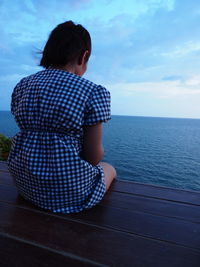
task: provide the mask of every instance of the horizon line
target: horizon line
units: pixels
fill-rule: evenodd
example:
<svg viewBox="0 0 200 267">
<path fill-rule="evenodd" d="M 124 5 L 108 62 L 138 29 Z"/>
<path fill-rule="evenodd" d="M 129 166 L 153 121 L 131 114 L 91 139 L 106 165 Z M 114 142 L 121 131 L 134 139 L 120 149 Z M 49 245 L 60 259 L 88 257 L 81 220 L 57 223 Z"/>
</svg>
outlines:
<svg viewBox="0 0 200 267">
<path fill-rule="evenodd" d="M 199 118 L 197 117 L 184 117 L 168 116 L 163 116 L 147 115 L 138 115 L 122 114 L 111 114 L 111 118 L 113 116 L 117 116 L 132 117 L 138 117 L 153 118 L 159 118 L 174 119 L 196 119 L 196 120 L 200 119 L 200 116 Z M 11 112 L 10 110 L 0 110 L 0 112 L 8 112 L 12 113 Z"/>
</svg>

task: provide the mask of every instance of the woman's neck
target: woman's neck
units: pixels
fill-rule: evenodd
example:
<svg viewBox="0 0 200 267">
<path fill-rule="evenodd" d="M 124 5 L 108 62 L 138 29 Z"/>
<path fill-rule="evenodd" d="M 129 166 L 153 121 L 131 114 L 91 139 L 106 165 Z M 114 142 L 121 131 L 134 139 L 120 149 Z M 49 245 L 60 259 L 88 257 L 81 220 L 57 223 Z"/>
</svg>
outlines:
<svg viewBox="0 0 200 267">
<path fill-rule="evenodd" d="M 66 71 L 71 73 L 76 74 L 76 69 L 75 65 L 71 64 L 68 64 L 64 66 L 56 66 L 55 68 Z"/>
</svg>

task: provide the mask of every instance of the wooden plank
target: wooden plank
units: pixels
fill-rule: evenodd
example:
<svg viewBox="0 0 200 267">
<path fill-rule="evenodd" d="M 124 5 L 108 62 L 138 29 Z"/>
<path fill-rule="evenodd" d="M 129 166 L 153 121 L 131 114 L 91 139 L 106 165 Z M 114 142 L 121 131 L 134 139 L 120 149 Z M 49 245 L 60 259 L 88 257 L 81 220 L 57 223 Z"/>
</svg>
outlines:
<svg viewBox="0 0 200 267">
<path fill-rule="evenodd" d="M 118 192 L 114 192 L 106 194 L 100 204 L 106 206 L 110 206 L 128 210 L 131 211 L 140 211 L 148 213 L 162 216 L 171 217 L 182 219 L 193 222 L 200 223 L 200 206 L 178 202 L 174 202 L 166 200 L 157 199 L 149 198 L 145 196 L 126 194 Z"/>
<path fill-rule="evenodd" d="M 130 211 L 126 209 L 119 209 L 114 207 L 97 205 L 95 208 L 83 212 L 78 214 L 68 215 L 57 215 L 66 219 L 70 218 L 77 221 L 86 222 L 96 226 L 101 226 L 129 233 L 140 235 L 144 237 L 157 239 L 193 248 L 200 249 L 200 224 L 174 218 L 165 217 L 136 211 Z M 31 209 L 35 209 L 36 207 L 25 201 L 21 198 L 17 198 L 17 194 L 16 193 L 13 203 L 14 204 Z M 5 187 L 0 191 L 1 199 L 9 196 L 9 186 L 7 191 Z M 11 197 L 14 195 L 11 191 Z M 128 220 L 123 219 L 128 217 Z M 54 214 L 49 213 L 50 216 Z M 43 211 L 42 209 L 39 210 Z"/>
<path fill-rule="evenodd" d="M 147 213 L 161 216 L 166 217 L 170 217 L 184 220 L 196 223 L 200 223 L 200 207 L 190 204 L 184 204 L 177 202 L 171 202 L 163 200 L 157 199 L 148 198 L 140 196 L 120 193 L 116 192 L 108 192 L 105 196 L 103 200 L 98 204 L 101 206 L 106 206 L 119 208 L 125 210 L 143 212 Z M 18 196 L 17 189 L 13 186 L 1 184 L 0 187 L 0 201 L 8 202 L 19 205 L 26 205 Z"/>
<path fill-rule="evenodd" d="M 163 199 L 165 200 L 174 201 L 197 205 L 200 205 L 200 192 L 177 189 L 147 184 L 138 183 L 130 181 L 120 181 L 118 180 L 117 182 L 112 184 L 111 189 L 111 191 L 119 192 L 129 194 L 133 194 L 155 198 Z"/>
<path fill-rule="evenodd" d="M 0 171 L 0 184 L 3 184 L 14 185 L 13 180 L 9 172 L 4 171 Z"/>
<path fill-rule="evenodd" d="M 0 161 L 0 171 L 8 171 L 7 162 L 5 161 Z"/>
<path fill-rule="evenodd" d="M 67 253 L 75 254 L 80 257 L 111 266 L 162 266 L 177 266 L 192 266 L 194 267 L 199 266 L 200 260 L 200 256 L 199 251 L 192 249 L 150 239 L 144 238 L 126 233 L 122 233 L 119 231 L 110 230 L 102 227 L 97 227 L 73 221 L 69 221 L 63 218 L 33 211 L 31 211 L 0 203 L 0 212 L 1 216 L 0 223 L 0 231 L 8 234 L 12 236 L 21 238 L 29 242 L 33 242 L 49 248 L 63 251 Z"/>
<path fill-rule="evenodd" d="M 168 244 L 165 242 L 157 242 L 154 240 L 144 238 L 137 236 L 133 237 L 139 240 L 134 240 L 134 242 L 144 241 L 141 245 L 147 248 L 146 242 L 149 241 L 153 242 L 153 248 L 151 244 L 149 247 L 154 249 L 150 249 L 149 255 L 143 259 L 140 251 L 140 253 L 142 260 L 137 263 L 135 259 L 138 259 L 138 255 L 135 255 L 134 261 L 136 266 L 160 266 L 161 261 L 163 267 L 163 257 L 167 259 L 170 257 L 171 253 L 176 256 L 172 258 L 171 266 L 199 266 L 200 261 L 199 254 L 200 253 L 195 250 Z M 123 214 L 121 213 L 117 216 L 119 209 L 111 207 L 111 209 L 100 206 L 85 212 L 73 215 L 50 215 L 48 216 L 59 218 L 63 217 L 69 224 L 69 219 L 73 220 L 73 223 L 79 223 L 76 221 L 80 221 L 79 224 L 84 225 L 88 222 L 90 225 L 90 227 L 94 227 L 98 226 L 98 229 L 104 227 L 110 228 L 111 227 L 118 229 L 117 233 L 120 233 L 122 231 L 129 231 L 128 227 L 132 227 L 132 219 L 129 224 L 124 224 L 121 222 L 126 220 L 119 221 L 119 224 L 113 224 L 113 222 L 117 221 L 118 217 L 123 218 L 128 218 L 128 222 L 130 217 L 126 209 Z M 17 196 L 16 189 L 8 185 L 7 190 L 3 190 L 0 192 L 0 196 L 2 196 L 2 192 L 4 192 L 4 197 L 10 195 L 7 193 L 12 191 L 11 195 L 12 195 L 13 204 L 22 205 L 29 202 L 24 201 Z M 148 257 L 160 255 L 160 253 L 162 254 L 160 258 L 156 262 L 148 259 Z M 44 215 L 48 213 L 42 212 L 42 210 L 37 210 L 35 214 L 40 213 Z M 32 205 L 28 204 L 26 208 L 33 209 L 35 208 Z M 122 260 L 117 266 L 125 266 Z M 161 247 L 157 247 L 157 251 L 155 248 L 155 244 L 158 245 L 162 245 Z M 110 264 L 108 265 L 113 266 L 117 264 L 114 261 L 114 265 Z M 165 245 L 166 247 L 163 252 L 163 245 Z M 125 265 L 128 266 L 133 266 L 132 261 L 130 265 Z M 129 234 L 127 233 L 123 233 L 123 236 Z M 104 230 L 111 231 L 111 230 L 105 228 Z M 183 252 L 184 257 L 180 256 Z M 17 210 L 17 216 L 20 216 Z M 2 205 L 6 205 L 5 203 L 1 203 Z M 105 205 L 110 205 L 110 202 Z M 168 266 L 169 261 L 166 261 Z M 30 213 L 34 211 L 29 210 Z M 171 251 L 171 252 L 167 254 L 165 253 Z M 46 229 L 44 227 L 43 231 Z M 105 212 L 106 209 L 107 215 Z"/>
<path fill-rule="evenodd" d="M 28 241 L 11 236 L 6 234 L 0 233 L 0 266 L 3 267 L 33 267 L 62 266 L 86 266 L 84 267 L 91 266 L 103 266 L 99 264 L 88 260 L 83 258 L 78 258 L 76 255 L 70 254 L 57 250 L 50 249 L 44 246 L 41 246 Z"/>
<path fill-rule="evenodd" d="M 76 219 L 82 222 L 88 222 L 94 225 L 100 225 L 125 232 L 139 235 L 145 237 L 165 241 L 192 248 L 199 249 L 200 251 L 200 224 L 192 223 L 171 218 L 162 217 L 139 212 L 132 212 L 125 210 L 120 210 L 115 208 L 98 206 L 92 211 L 85 211 L 82 213 L 67 216 Z"/>
<path fill-rule="evenodd" d="M 4 185 L 0 184 L 0 201 L 10 202 L 11 203 L 16 204 L 16 200 L 18 196 L 18 193 L 16 187 L 8 185 Z"/>
</svg>

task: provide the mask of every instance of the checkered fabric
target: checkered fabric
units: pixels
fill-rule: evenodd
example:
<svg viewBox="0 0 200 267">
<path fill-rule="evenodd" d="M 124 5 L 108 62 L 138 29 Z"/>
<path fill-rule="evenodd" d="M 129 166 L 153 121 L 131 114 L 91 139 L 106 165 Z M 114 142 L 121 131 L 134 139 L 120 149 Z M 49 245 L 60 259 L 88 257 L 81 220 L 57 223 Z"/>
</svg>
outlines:
<svg viewBox="0 0 200 267">
<path fill-rule="evenodd" d="M 93 166 L 81 157 L 83 138 L 83 125 L 94 125 L 100 122 L 105 122 L 110 119 L 110 93 L 104 88 L 74 74 L 61 70 L 50 68 L 22 79 L 15 87 L 12 96 L 11 110 L 21 131 L 15 135 L 8 161 L 8 166 L 20 195 L 40 207 L 54 212 L 69 213 L 79 212 L 92 207 L 98 203 L 103 197 L 105 193 L 105 188 L 104 173 L 101 165 Z"/>
</svg>

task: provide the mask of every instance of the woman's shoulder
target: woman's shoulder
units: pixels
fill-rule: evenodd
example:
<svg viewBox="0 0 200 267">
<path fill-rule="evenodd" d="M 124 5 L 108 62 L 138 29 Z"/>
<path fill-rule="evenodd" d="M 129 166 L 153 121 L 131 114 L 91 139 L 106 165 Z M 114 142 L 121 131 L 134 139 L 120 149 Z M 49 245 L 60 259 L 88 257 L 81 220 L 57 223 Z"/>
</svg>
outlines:
<svg viewBox="0 0 200 267">
<path fill-rule="evenodd" d="M 42 70 L 30 75 L 23 78 L 18 82 L 18 86 L 23 87 L 24 84 L 25 86 L 31 82 L 31 84 L 38 83 L 38 82 L 43 84 L 44 81 L 45 85 L 47 83 L 54 83 L 60 87 L 75 87 L 79 90 L 83 92 L 83 91 L 87 91 L 87 94 L 98 92 L 97 93 L 103 92 L 105 93 L 109 93 L 109 91 L 102 85 L 96 83 L 84 77 L 79 76 L 70 72 L 68 72 L 64 70 L 52 68 Z"/>
<path fill-rule="evenodd" d="M 42 71 L 39 71 L 35 73 L 25 76 L 18 81 L 20 82 L 16 83 L 22 85 L 24 83 L 25 83 L 30 80 L 34 78 L 35 77 L 42 75 L 45 75 L 45 70 L 40 70 Z"/>
<path fill-rule="evenodd" d="M 87 89 L 85 90 L 92 92 L 99 91 L 108 91 L 104 86 L 96 83 L 92 81 L 91 80 L 81 76 L 76 75 L 76 74 L 61 70 L 56 70 L 58 69 L 54 70 L 57 74 L 62 75 L 59 77 L 62 77 L 62 81 L 65 81 L 71 83 L 82 90 L 83 89 Z"/>
<path fill-rule="evenodd" d="M 94 90 L 92 90 L 93 92 L 98 91 L 106 91 L 108 92 L 107 88 L 103 85 L 101 85 L 90 80 L 84 77 L 77 76 L 77 80 L 81 83 L 90 87 Z"/>
</svg>

